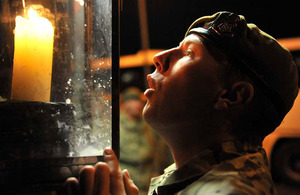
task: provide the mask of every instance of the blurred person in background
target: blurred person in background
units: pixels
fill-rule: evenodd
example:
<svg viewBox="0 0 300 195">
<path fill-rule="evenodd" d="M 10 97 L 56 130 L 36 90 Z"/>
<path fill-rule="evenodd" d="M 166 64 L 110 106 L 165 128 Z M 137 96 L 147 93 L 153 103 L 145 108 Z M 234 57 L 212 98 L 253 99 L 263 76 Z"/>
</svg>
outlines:
<svg viewBox="0 0 300 195">
<path fill-rule="evenodd" d="M 161 174 L 163 170 L 171 161 L 171 155 L 167 147 L 162 140 L 158 137 L 144 120 L 142 116 L 142 112 L 146 101 L 144 94 L 138 88 L 132 87 L 124 90 L 124 91 L 121 95 L 120 120 L 120 165 L 122 169 L 127 169 L 130 173 L 132 179 L 139 189 L 141 195 L 147 194 L 149 184 L 152 177 Z"/>
</svg>

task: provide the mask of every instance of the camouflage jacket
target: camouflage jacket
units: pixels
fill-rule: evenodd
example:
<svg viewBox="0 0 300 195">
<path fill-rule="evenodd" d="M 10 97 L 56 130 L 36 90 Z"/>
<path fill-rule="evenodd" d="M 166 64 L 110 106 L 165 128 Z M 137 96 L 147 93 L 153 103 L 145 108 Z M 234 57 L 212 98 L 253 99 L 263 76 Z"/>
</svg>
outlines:
<svg viewBox="0 0 300 195">
<path fill-rule="evenodd" d="M 258 194 L 262 195 L 277 194 L 276 190 L 273 183 L 269 169 L 265 151 L 260 147 L 253 147 L 249 145 L 243 145 L 237 141 L 232 142 L 225 142 L 212 150 L 206 149 L 192 159 L 183 166 L 177 169 L 175 167 L 175 163 L 166 169 L 164 174 L 158 177 L 152 179 L 148 195 L 169 195 L 173 194 L 180 195 L 231 195 L 250 195 L 254 195 Z"/>
</svg>

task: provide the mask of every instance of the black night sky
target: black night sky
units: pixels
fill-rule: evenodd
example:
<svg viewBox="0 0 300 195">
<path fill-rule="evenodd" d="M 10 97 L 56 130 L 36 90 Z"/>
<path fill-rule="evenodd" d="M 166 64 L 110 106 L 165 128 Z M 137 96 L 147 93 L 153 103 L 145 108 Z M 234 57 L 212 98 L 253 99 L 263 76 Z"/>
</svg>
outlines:
<svg viewBox="0 0 300 195">
<path fill-rule="evenodd" d="M 147 11 L 150 46 L 151 49 L 165 49 L 176 46 L 182 39 L 186 30 L 193 21 L 198 18 L 205 15 L 210 15 L 218 11 L 231 11 L 244 16 L 248 22 L 257 24 L 256 25 L 261 29 L 276 38 L 298 37 L 300 34 L 299 22 L 300 16 L 300 8 L 297 9 L 298 6 L 296 1 L 293 2 L 289 0 L 285 1 L 274 1 L 273 3 L 264 0 L 258 1 L 233 1 L 209 0 L 205 1 L 199 0 L 147 0 Z M 137 0 L 123 0 L 123 9 L 121 13 L 121 55 L 136 53 L 141 47 L 138 12 L 138 7 Z"/>
</svg>

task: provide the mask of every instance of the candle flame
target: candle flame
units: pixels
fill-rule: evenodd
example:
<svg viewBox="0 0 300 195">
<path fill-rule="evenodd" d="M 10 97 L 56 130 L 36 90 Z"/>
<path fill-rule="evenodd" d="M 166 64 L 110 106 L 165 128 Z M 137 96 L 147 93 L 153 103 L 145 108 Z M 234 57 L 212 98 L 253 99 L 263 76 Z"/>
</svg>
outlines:
<svg viewBox="0 0 300 195">
<path fill-rule="evenodd" d="M 30 28 L 29 26 L 35 26 L 35 30 L 37 31 L 38 30 L 41 32 L 39 33 L 46 32 L 53 32 L 54 30 L 54 28 L 51 22 L 46 18 L 41 16 L 41 13 L 36 10 L 32 7 L 29 7 L 29 9 L 26 9 L 26 17 L 18 16 L 16 16 L 16 27 L 21 24 L 26 24 L 28 25 L 23 28 L 27 27 Z M 21 21 L 23 22 L 20 22 Z"/>
<path fill-rule="evenodd" d="M 31 19 L 37 19 L 38 18 L 38 14 L 31 6 L 28 12 L 28 18 Z"/>
</svg>

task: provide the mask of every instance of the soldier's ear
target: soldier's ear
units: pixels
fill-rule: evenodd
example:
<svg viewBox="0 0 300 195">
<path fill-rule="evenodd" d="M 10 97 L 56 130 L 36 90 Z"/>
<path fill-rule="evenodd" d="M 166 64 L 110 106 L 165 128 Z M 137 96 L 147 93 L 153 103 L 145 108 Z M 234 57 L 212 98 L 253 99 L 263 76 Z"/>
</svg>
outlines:
<svg viewBox="0 0 300 195">
<path fill-rule="evenodd" d="M 233 108 L 235 108 L 249 104 L 253 98 L 254 93 L 254 89 L 252 84 L 248 82 L 244 81 L 238 81 L 231 86 L 230 89 L 223 89 L 219 94 L 217 102 L 215 104 L 215 109 L 219 110 L 223 110 Z"/>
</svg>

